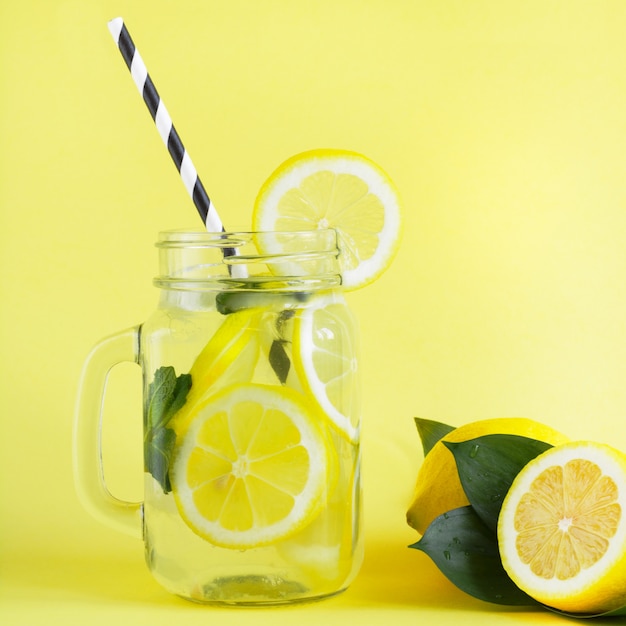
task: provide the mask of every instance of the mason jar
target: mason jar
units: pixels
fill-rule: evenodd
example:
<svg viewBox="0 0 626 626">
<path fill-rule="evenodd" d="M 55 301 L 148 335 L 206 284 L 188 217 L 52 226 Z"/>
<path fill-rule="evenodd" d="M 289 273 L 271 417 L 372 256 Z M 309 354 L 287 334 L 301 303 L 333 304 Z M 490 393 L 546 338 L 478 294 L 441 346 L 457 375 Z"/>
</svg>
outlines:
<svg viewBox="0 0 626 626">
<path fill-rule="evenodd" d="M 75 421 L 74 462 L 77 491 L 86 509 L 103 522 L 143 538 L 147 566 L 157 581 L 172 593 L 195 602 L 237 605 L 270 605 L 299 602 L 330 596 L 345 590 L 356 575 L 362 559 L 360 456 L 360 378 L 357 327 L 342 291 L 336 233 L 332 229 L 298 232 L 223 232 L 167 231 L 159 234 L 158 307 L 146 322 L 99 341 L 86 360 L 78 392 Z M 121 501 L 107 489 L 101 451 L 101 412 L 108 373 L 116 364 L 129 361 L 141 366 L 143 377 L 143 457 L 145 476 L 143 502 Z"/>
</svg>

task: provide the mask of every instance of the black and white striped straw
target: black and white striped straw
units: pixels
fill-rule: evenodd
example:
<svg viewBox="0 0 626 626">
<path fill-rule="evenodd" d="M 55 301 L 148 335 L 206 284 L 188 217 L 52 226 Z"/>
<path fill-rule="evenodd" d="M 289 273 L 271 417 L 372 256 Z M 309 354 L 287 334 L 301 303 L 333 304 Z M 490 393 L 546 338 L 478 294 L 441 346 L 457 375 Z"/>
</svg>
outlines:
<svg viewBox="0 0 626 626">
<path fill-rule="evenodd" d="M 196 169 L 175 128 L 171 118 L 152 81 L 142 58 L 135 46 L 122 18 L 118 17 L 108 23 L 109 29 L 130 71 L 135 84 L 145 103 L 156 125 L 157 129 L 173 160 L 180 174 L 184 185 L 192 199 L 209 232 L 225 232 L 224 226 L 197 173 Z M 232 249 L 224 249 L 224 255 L 229 256 L 235 254 Z"/>
</svg>

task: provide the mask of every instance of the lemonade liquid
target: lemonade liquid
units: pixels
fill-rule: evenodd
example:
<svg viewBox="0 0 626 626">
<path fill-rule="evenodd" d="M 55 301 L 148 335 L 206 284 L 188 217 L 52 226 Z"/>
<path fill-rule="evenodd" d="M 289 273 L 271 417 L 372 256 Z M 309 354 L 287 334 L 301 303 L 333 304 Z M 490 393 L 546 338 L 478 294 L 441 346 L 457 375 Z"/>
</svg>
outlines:
<svg viewBox="0 0 626 626">
<path fill-rule="evenodd" d="M 233 604 L 280 604 L 321 598 L 343 591 L 354 578 L 362 560 L 363 543 L 360 531 L 361 509 L 359 422 L 359 390 L 356 385 L 341 392 L 342 404 L 340 408 L 356 426 L 350 433 L 344 432 L 322 410 L 310 391 L 306 393 L 294 364 L 294 320 L 308 307 L 331 301 L 348 323 L 342 327 L 316 328 L 331 349 L 344 356 L 345 367 L 355 367 L 357 355 L 350 353 L 354 348 L 353 320 L 340 292 L 336 290 L 302 293 L 265 289 L 260 298 L 243 290 L 220 298 L 225 294 L 191 293 L 163 290 L 161 307 L 142 328 L 142 347 L 146 388 L 151 383 L 151 373 L 164 364 L 173 366 L 177 374 L 190 371 L 194 361 L 226 320 L 231 305 L 235 310 L 251 306 L 262 310 L 262 323 L 250 330 L 260 347 L 251 372 L 249 348 L 238 346 L 236 354 L 227 356 L 228 367 L 205 389 L 193 389 L 194 394 L 210 395 L 238 382 L 258 383 L 278 388 L 288 386 L 302 394 L 307 404 L 314 405 L 327 440 L 334 467 L 320 496 L 319 511 L 302 529 L 268 545 L 236 549 L 214 545 L 192 530 L 181 516 L 172 492 L 165 493 L 162 485 L 149 473 L 145 473 L 144 536 L 146 561 L 154 577 L 172 593 L 198 602 Z M 320 379 L 334 378 L 344 373 L 319 371 Z M 280 356 L 271 358 L 272 345 Z M 352 329 L 347 337 L 345 328 Z"/>
</svg>

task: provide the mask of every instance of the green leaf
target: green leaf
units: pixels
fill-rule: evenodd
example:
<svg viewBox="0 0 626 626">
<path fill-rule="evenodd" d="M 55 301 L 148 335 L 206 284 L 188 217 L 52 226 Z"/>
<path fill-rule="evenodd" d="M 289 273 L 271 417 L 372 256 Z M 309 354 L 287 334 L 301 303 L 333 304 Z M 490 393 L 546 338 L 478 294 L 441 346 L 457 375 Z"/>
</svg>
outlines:
<svg viewBox="0 0 626 626">
<path fill-rule="evenodd" d="M 290 360 L 284 348 L 282 340 L 273 340 L 269 353 L 269 360 L 270 364 L 282 385 L 285 384 L 288 376 L 291 365 Z"/>
<path fill-rule="evenodd" d="M 175 432 L 170 428 L 161 428 L 154 432 L 151 437 L 144 441 L 144 457 L 147 461 L 147 469 L 161 486 L 165 494 L 171 492 L 171 484 L 169 476 L 169 470 L 176 438 Z"/>
<path fill-rule="evenodd" d="M 414 419 L 422 444 L 424 457 L 426 456 L 435 444 L 448 433 L 455 429 L 455 427 L 435 421 L 417 417 Z"/>
<path fill-rule="evenodd" d="M 176 382 L 173 390 L 171 399 L 167 409 L 165 420 L 168 422 L 184 405 L 192 384 L 192 379 L 190 374 L 182 374 L 176 378 Z"/>
<path fill-rule="evenodd" d="M 249 282 L 244 284 L 240 290 L 220 292 L 216 297 L 216 309 L 220 314 L 227 315 L 244 309 L 257 308 L 274 308 L 287 307 L 292 306 L 294 302 L 304 302 L 308 300 L 311 294 L 304 292 L 295 292 L 283 293 L 273 290 L 265 283 L 259 283 Z"/>
<path fill-rule="evenodd" d="M 609 612 L 603 614 L 601 615 L 608 616 L 626 616 L 626 606 L 624 606 Z"/>
<path fill-rule="evenodd" d="M 490 434 L 462 442 L 444 442 L 454 455 L 461 484 L 470 503 L 480 518 L 490 529 L 495 531 L 503 500 L 516 476 L 525 465 L 541 453 L 552 447 L 550 444 L 525 437 L 516 435 Z"/>
<path fill-rule="evenodd" d="M 623 606 L 618 609 L 614 609 L 613 611 L 609 611 L 606 613 L 600 613 L 591 617 L 616 617 L 620 615 L 626 615 L 626 606 Z"/>
<path fill-rule="evenodd" d="M 153 380 L 149 385 L 146 403 L 145 420 L 145 425 L 147 429 L 157 428 L 161 425 L 161 421 L 166 417 L 167 407 L 176 384 L 176 375 L 173 367 L 169 366 L 159 368 L 155 373 Z"/>
<path fill-rule="evenodd" d="M 169 468 L 176 439 L 175 432 L 167 426 L 174 415 L 184 405 L 192 383 L 190 374 L 184 374 L 177 377 L 174 368 L 170 366 L 163 366 L 155 371 L 154 377 L 148 388 L 144 417 L 144 469 L 152 475 L 159 483 L 166 494 L 172 489 L 169 478 Z"/>
<path fill-rule="evenodd" d="M 560 610 L 546 605 L 541 605 L 545 608 L 557 614 L 571 618 L 583 619 L 588 618 L 611 618 L 615 617 L 626 616 L 626 606 L 621 607 L 610 611 L 592 614 L 590 613 L 572 613 Z M 602 621 L 597 623 L 604 624 L 613 623 L 615 622 L 608 622 Z"/>
<path fill-rule="evenodd" d="M 452 510 L 438 517 L 430 524 L 422 538 L 410 547 L 423 551 L 431 558 L 443 574 L 461 590 L 476 598 L 493 603 L 507 605 L 537 605 L 536 601 L 519 589 L 508 576 L 501 563 L 496 536 L 481 520 L 470 505 Z"/>
</svg>

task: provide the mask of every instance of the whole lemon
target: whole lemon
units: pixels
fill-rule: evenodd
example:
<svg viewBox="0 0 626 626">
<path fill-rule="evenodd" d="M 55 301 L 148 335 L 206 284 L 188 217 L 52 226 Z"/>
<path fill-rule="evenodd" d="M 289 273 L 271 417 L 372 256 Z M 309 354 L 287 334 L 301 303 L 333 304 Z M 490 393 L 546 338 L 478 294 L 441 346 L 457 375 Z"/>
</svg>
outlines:
<svg viewBox="0 0 626 626">
<path fill-rule="evenodd" d="M 527 418 L 513 417 L 482 419 L 454 429 L 435 444 L 425 457 L 418 473 L 413 501 L 406 515 L 408 525 L 422 534 L 436 517 L 455 508 L 470 505 L 462 488 L 452 452 L 441 441 L 459 442 L 490 434 L 508 434 L 524 436 L 554 445 L 565 443 L 569 441 L 565 435 L 544 424 Z"/>
</svg>

